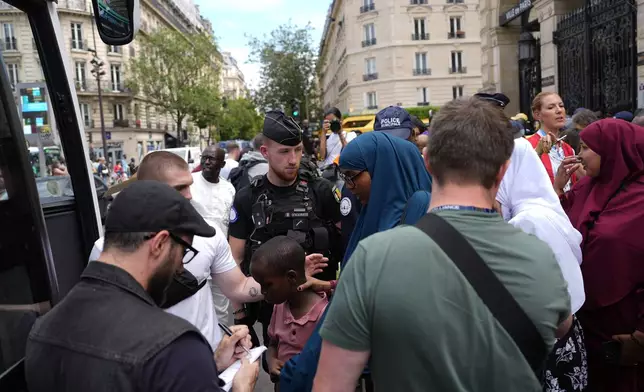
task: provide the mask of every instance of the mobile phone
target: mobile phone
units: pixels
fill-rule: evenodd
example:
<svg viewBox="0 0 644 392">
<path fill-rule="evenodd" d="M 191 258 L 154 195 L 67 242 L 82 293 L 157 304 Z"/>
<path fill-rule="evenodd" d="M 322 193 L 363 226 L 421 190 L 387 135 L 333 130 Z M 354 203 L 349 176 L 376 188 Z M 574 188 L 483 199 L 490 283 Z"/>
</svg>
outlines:
<svg viewBox="0 0 644 392">
<path fill-rule="evenodd" d="M 609 364 L 618 365 L 620 362 L 622 350 L 622 342 L 618 341 L 610 341 L 602 343 L 602 350 L 604 358 L 605 363 Z"/>
</svg>

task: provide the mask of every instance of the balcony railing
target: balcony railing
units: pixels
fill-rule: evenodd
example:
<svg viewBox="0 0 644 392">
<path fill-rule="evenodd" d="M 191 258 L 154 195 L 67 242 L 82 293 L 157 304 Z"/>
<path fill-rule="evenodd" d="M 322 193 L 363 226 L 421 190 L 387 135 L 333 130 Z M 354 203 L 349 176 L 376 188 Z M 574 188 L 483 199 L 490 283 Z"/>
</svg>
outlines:
<svg viewBox="0 0 644 392">
<path fill-rule="evenodd" d="M 125 119 L 117 119 L 113 120 L 113 126 L 116 127 L 128 128 L 129 126 L 129 120 Z"/>
<path fill-rule="evenodd" d="M 366 47 L 376 45 L 377 40 L 375 39 L 377 38 L 372 38 L 370 39 L 369 39 L 362 41 L 362 47 Z"/>
<path fill-rule="evenodd" d="M 411 36 L 412 38 L 410 39 L 415 40 L 429 40 L 430 35 L 428 33 L 422 34 L 416 33 L 412 33 Z"/>
<path fill-rule="evenodd" d="M 378 105 L 368 105 L 367 108 L 369 110 L 373 110 L 378 109 Z"/>
<path fill-rule="evenodd" d="M 428 0 L 410 0 L 410 4 L 413 5 L 419 5 L 428 4 Z"/>
<path fill-rule="evenodd" d="M 18 49 L 17 42 L 17 38 L 15 37 L 6 37 L 4 38 L 3 49 L 5 51 L 17 51 Z"/>
<path fill-rule="evenodd" d="M 445 1 L 449 4 L 455 4 L 464 3 L 464 0 L 447 0 Z"/>
<path fill-rule="evenodd" d="M 414 68 L 413 70 L 413 74 L 414 76 L 427 75 L 431 75 L 431 69 L 427 68 Z"/>
<path fill-rule="evenodd" d="M 364 74 L 363 77 L 363 81 L 367 81 L 376 80 L 378 79 L 378 73 L 372 73 L 368 74 Z"/>
<path fill-rule="evenodd" d="M 428 106 L 431 104 L 428 102 L 417 102 L 417 106 Z"/>
<path fill-rule="evenodd" d="M 455 73 L 463 74 L 467 73 L 467 67 L 450 67 L 448 70 L 450 74 L 457 74 Z"/>
<path fill-rule="evenodd" d="M 147 129 L 152 129 L 152 122 L 149 122 L 148 120 L 147 125 Z"/>
<path fill-rule="evenodd" d="M 112 81 L 109 85 L 111 89 L 112 92 L 126 92 L 128 93 L 132 91 L 130 89 L 126 87 L 124 82 L 118 82 Z"/>
<path fill-rule="evenodd" d="M 364 13 L 369 12 L 375 10 L 375 3 L 372 2 L 372 3 L 367 4 L 360 7 L 360 13 Z"/>
<path fill-rule="evenodd" d="M 465 38 L 465 33 L 466 32 L 458 30 L 460 31 L 452 31 L 448 32 L 448 39 L 453 39 L 457 38 L 460 39 Z"/>
<path fill-rule="evenodd" d="M 76 89 L 80 91 L 87 91 L 87 80 L 81 80 L 75 79 L 74 81 Z"/>
<path fill-rule="evenodd" d="M 88 50 L 88 47 L 87 40 L 79 40 L 71 39 L 71 48 L 74 50 Z"/>
</svg>

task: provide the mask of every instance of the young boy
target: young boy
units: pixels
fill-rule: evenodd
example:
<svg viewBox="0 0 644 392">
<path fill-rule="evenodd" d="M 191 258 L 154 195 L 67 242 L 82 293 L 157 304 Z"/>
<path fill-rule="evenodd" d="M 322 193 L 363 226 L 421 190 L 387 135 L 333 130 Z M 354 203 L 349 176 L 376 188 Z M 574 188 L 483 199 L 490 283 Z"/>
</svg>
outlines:
<svg viewBox="0 0 644 392">
<path fill-rule="evenodd" d="M 298 287 L 306 282 L 305 269 L 305 253 L 302 247 L 294 240 L 285 236 L 277 236 L 266 242 L 253 254 L 250 268 L 252 277 L 261 285 L 262 292 L 267 302 L 274 305 L 273 311 L 268 331 L 269 339 L 267 354 L 268 367 L 271 378 L 275 382 L 279 380 L 279 376 L 284 363 L 293 356 L 300 353 L 316 326 L 318 320 L 329 303 L 325 293 L 317 293 L 310 290 L 298 291 Z"/>
</svg>

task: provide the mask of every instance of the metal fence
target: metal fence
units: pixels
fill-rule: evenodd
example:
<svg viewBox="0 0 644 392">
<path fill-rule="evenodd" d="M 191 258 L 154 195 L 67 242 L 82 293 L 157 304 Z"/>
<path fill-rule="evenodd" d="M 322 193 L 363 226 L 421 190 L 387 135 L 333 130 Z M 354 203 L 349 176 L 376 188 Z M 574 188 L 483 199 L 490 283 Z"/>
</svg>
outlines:
<svg viewBox="0 0 644 392">
<path fill-rule="evenodd" d="M 637 55 L 636 32 L 636 7 L 633 0 L 592 0 L 590 4 L 567 15 L 558 22 L 554 38 L 558 51 L 558 65 L 559 93 L 565 102 L 567 110 L 571 112 L 578 108 L 582 107 L 596 111 L 602 111 L 604 115 L 609 115 L 621 110 L 635 110 L 637 95 Z"/>
</svg>

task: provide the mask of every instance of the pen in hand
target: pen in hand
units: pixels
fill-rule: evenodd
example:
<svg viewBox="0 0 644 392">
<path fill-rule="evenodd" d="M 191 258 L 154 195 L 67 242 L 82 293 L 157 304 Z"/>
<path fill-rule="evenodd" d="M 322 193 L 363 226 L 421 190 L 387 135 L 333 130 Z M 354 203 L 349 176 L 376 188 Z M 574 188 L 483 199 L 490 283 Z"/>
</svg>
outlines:
<svg viewBox="0 0 644 392">
<path fill-rule="evenodd" d="M 221 323 L 218 323 L 219 326 L 224 332 L 229 337 L 233 335 L 232 329 L 231 331 L 230 328 L 225 325 Z M 250 351 L 239 342 L 238 341 L 238 345 L 242 348 L 243 348 L 245 352 L 249 355 L 251 355 Z"/>
</svg>

